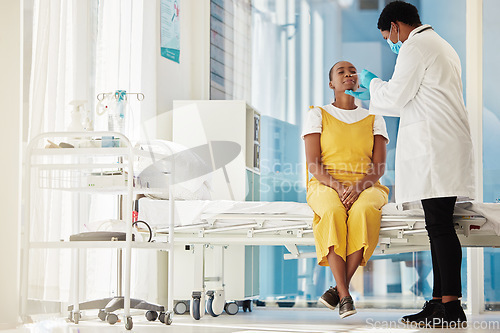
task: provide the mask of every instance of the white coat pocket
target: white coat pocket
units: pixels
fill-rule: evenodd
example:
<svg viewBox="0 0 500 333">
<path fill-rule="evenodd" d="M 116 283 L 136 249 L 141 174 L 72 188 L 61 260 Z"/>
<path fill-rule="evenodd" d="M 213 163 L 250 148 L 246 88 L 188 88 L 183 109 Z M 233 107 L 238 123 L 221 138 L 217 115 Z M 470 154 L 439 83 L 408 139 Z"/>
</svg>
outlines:
<svg viewBox="0 0 500 333">
<path fill-rule="evenodd" d="M 401 127 L 399 131 L 397 144 L 398 146 L 398 152 L 399 156 L 402 161 L 413 160 L 419 158 L 421 158 L 426 155 L 430 155 L 430 143 L 429 129 L 426 121 L 424 120 Z"/>
</svg>

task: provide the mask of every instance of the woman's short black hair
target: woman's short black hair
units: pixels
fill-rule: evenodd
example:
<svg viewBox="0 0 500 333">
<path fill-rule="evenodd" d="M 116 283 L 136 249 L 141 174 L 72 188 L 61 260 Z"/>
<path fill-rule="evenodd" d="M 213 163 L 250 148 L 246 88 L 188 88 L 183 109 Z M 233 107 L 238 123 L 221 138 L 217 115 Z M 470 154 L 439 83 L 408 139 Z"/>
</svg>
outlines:
<svg viewBox="0 0 500 333">
<path fill-rule="evenodd" d="M 334 67 L 340 62 L 342 61 L 341 59 L 341 61 L 337 61 L 331 68 L 329 71 L 328 76 L 329 78 L 329 82 L 332 81 L 332 76 Z"/>
<path fill-rule="evenodd" d="M 389 30 L 392 22 L 399 21 L 414 27 L 421 25 L 421 23 L 417 8 L 411 4 L 403 1 L 393 1 L 385 7 L 380 15 L 377 26 L 379 30 L 384 31 Z"/>
</svg>

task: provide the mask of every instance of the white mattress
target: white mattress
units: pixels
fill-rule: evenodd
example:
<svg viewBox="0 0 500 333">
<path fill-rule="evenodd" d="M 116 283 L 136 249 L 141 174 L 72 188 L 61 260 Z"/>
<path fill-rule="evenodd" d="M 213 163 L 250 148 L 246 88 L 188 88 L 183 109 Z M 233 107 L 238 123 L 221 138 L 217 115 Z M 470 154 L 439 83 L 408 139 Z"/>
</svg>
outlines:
<svg viewBox="0 0 500 333">
<path fill-rule="evenodd" d="M 244 220 L 227 218 L 232 213 L 234 216 L 252 214 L 254 222 L 257 215 L 267 216 L 271 215 L 279 219 L 266 220 L 267 226 L 278 225 L 283 226 L 285 220 L 287 225 L 300 224 L 312 221 L 313 213 L 307 203 L 285 202 L 257 202 L 221 200 L 175 200 L 175 226 L 187 226 L 204 223 L 210 218 L 214 218 L 219 214 L 225 214 L 225 219 L 218 221 L 218 225 L 244 224 Z M 500 236 L 500 204 L 486 203 L 461 203 L 456 205 L 455 215 L 462 216 L 483 216 L 487 219 L 481 230 L 492 230 Z M 145 221 L 155 228 L 168 227 L 169 201 L 146 198 L 140 198 L 139 203 L 139 219 Z M 420 221 L 415 224 L 414 228 L 424 228 L 423 211 L 419 209 L 401 211 L 397 209 L 395 203 L 389 203 L 383 207 L 382 227 L 401 225 L 401 221 L 393 217 L 400 216 L 402 221 L 406 218 L 414 218 Z M 250 218 L 248 223 L 252 222 Z"/>
<path fill-rule="evenodd" d="M 266 214 L 272 214 L 278 216 L 288 216 L 293 215 L 302 218 L 302 224 L 304 220 L 312 220 L 313 216 L 313 212 L 306 203 L 286 202 L 258 202 L 222 200 L 175 200 L 175 220 L 174 224 L 177 226 L 186 226 L 200 223 L 204 220 L 209 219 L 219 214 L 258 214 L 263 216 Z M 168 225 L 169 208 L 169 201 L 146 198 L 139 199 L 139 219 L 145 221 L 153 226 L 159 227 Z M 226 224 L 232 224 L 236 220 L 225 219 Z M 244 223 L 239 219 L 240 223 Z"/>
</svg>

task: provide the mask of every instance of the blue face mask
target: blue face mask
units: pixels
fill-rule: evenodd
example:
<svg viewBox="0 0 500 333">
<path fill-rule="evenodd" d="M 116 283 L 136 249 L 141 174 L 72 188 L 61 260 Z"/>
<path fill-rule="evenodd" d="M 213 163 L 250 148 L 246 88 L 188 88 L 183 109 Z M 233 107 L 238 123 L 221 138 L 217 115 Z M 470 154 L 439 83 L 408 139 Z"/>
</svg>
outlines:
<svg viewBox="0 0 500 333">
<path fill-rule="evenodd" d="M 395 54 L 399 54 L 399 51 L 402 45 L 402 43 L 399 39 L 399 30 L 398 33 L 398 41 L 397 43 L 393 43 L 390 39 L 390 38 L 392 31 L 392 25 L 391 25 L 389 37 L 387 38 L 387 42 L 389 45 L 393 53 L 394 52 Z"/>
</svg>

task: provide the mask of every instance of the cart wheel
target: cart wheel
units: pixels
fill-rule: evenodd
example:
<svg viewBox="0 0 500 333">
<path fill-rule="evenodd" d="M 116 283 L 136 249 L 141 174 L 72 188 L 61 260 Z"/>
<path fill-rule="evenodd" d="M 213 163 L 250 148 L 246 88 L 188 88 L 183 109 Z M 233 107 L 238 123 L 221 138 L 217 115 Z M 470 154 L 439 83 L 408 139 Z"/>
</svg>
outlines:
<svg viewBox="0 0 500 333">
<path fill-rule="evenodd" d="M 158 317 L 158 313 L 155 311 L 150 311 L 152 310 L 145 312 L 145 316 L 148 321 L 155 321 Z"/>
<path fill-rule="evenodd" d="M 133 323 L 132 318 L 133 317 L 130 316 L 126 317 L 126 321 L 125 326 L 126 330 L 131 330 L 133 327 Z"/>
<path fill-rule="evenodd" d="M 105 310 L 101 309 L 100 309 L 98 313 L 98 318 L 102 321 L 106 321 L 106 318 L 107 314 Z"/>
<path fill-rule="evenodd" d="M 116 323 L 117 321 L 118 323 L 118 316 L 116 314 L 112 313 L 108 313 L 106 317 L 106 321 L 110 324 L 112 325 Z"/>
<path fill-rule="evenodd" d="M 81 314 L 78 312 L 77 312 L 73 314 L 73 320 L 75 324 L 78 324 L 80 319 Z"/>
<path fill-rule="evenodd" d="M 165 323 L 166 316 L 165 312 L 160 312 L 159 314 L 159 318 L 158 318 L 161 323 Z"/>
<path fill-rule="evenodd" d="M 226 313 L 229 315 L 235 315 L 237 314 L 239 310 L 239 306 L 234 302 L 228 302 L 230 303 L 226 303 L 225 308 Z"/>
<path fill-rule="evenodd" d="M 186 313 L 188 311 L 188 307 L 186 303 L 183 301 L 178 301 L 174 307 L 174 313 L 178 315 L 182 315 Z"/>
<path fill-rule="evenodd" d="M 173 316 L 172 312 L 168 312 L 164 315 L 165 319 L 164 317 L 164 323 L 167 325 L 171 325 L 173 320 Z"/>
<path fill-rule="evenodd" d="M 191 300 L 192 304 L 192 316 L 195 320 L 199 320 L 201 318 L 200 311 L 200 300 L 199 298 L 195 298 Z"/>
<path fill-rule="evenodd" d="M 218 315 L 214 313 L 213 309 L 213 305 L 214 297 L 212 296 L 211 298 L 210 296 L 207 302 L 206 309 L 209 314 L 213 317 L 218 317 Z"/>
</svg>

